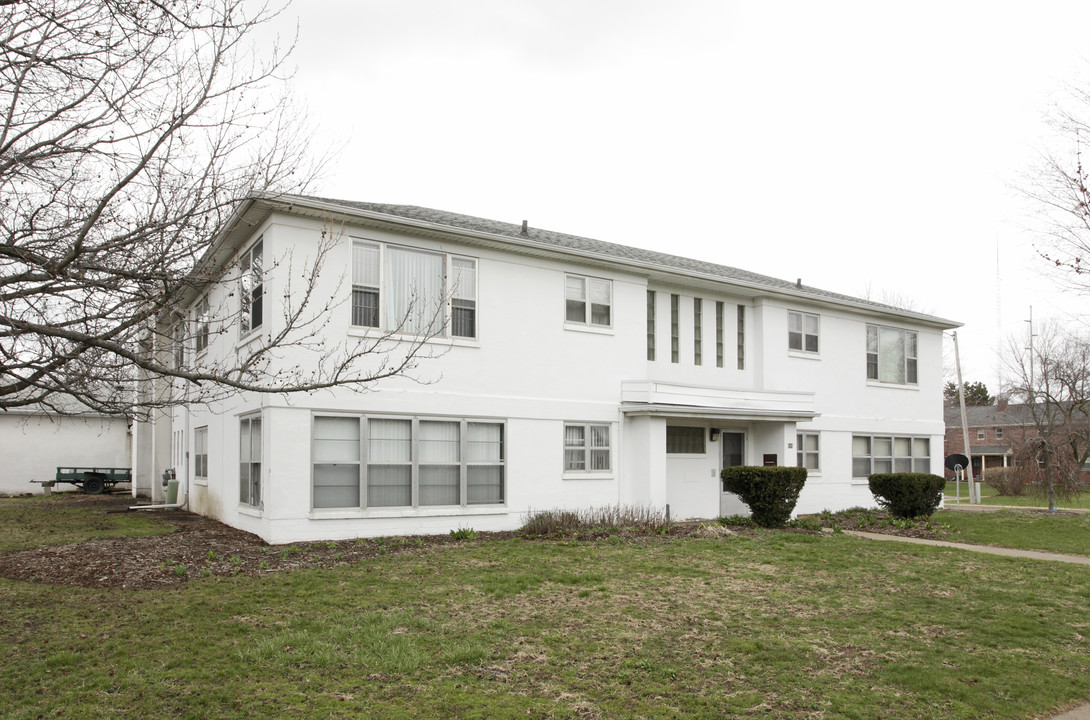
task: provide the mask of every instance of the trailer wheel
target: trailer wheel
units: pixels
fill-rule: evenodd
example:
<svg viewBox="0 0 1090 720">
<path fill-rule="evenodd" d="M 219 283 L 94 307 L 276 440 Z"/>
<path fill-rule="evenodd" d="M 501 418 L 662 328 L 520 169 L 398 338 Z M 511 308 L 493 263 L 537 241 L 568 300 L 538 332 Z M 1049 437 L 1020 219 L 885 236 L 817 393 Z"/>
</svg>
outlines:
<svg viewBox="0 0 1090 720">
<path fill-rule="evenodd" d="M 85 477 L 83 484 L 83 490 L 88 493 L 93 494 L 100 494 L 104 492 L 105 486 L 104 479 L 99 475 L 89 475 Z"/>
</svg>

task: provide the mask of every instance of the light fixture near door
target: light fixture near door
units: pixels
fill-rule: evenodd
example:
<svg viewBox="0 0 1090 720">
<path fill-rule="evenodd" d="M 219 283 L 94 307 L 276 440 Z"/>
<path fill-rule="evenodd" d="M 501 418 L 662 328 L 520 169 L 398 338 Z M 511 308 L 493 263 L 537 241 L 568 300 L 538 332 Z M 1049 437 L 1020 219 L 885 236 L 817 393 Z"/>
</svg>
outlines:
<svg viewBox="0 0 1090 720">
<path fill-rule="evenodd" d="M 717 428 L 711 428 L 709 431 L 709 442 L 716 442 L 718 439 L 721 431 Z"/>
</svg>

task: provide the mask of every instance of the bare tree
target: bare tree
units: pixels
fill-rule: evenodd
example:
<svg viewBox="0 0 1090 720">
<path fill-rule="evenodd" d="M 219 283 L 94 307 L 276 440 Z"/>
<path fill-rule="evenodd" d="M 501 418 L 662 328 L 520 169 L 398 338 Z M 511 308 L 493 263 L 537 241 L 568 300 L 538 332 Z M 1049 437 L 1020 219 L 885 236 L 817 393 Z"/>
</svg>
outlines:
<svg viewBox="0 0 1090 720">
<path fill-rule="evenodd" d="M 1055 492 L 1065 495 L 1082 489 L 1081 469 L 1090 454 L 1090 339 L 1053 323 L 1041 323 L 1021 337 L 1011 338 L 1007 356 L 1010 396 L 1026 404 L 1032 419 L 1034 435 L 1025 435 L 1015 442 L 1015 456 L 1040 489 L 1048 491 L 1050 507 L 1054 507 Z"/>
<path fill-rule="evenodd" d="M 412 343 L 395 359 L 386 358 L 389 337 L 331 348 L 322 342 L 321 325 L 335 301 L 317 302 L 315 284 L 337 232 L 333 222 L 305 270 L 288 258 L 267 258 L 264 272 L 287 272 L 294 281 L 281 324 L 242 352 L 194 368 L 156 351 L 174 331 L 171 313 L 179 299 L 237 277 L 202 258 L 243 199 L 304 192 L 321 162 L 308 164 L 308 137 L 288 101 L 282 70 L 286 53 L 274 46 L 258 54 L 251 45 L 254 32 L 275 17 L 277 9 L 240 0 L 129 1 L 23 0 L 0 3 L 0 408 L 40 405 L 62 413 L 74 407 L 126 413 L 136 377 L 186 381 L 189 402 L 243 390 L 297 392 L 343 384 L 361 386 L 412 367 L 421 342 Z M 307 367 L 275 368 L 277 353 L 289 347 L 307 347 L 316 353 Z M 203 310 L 217 321 L 200 324 L 204 334 L 229 326 L 238 310 L 225 304 Z M 137 410 L 178 402 L 179 393 L 143 393 Z"/>
<path fill-rule="evenodd" d="M 1050 122 L 1056 134 L 1057 148 L 1044 151 L 1040 162 L 1026 188 L 1026 193 L 1038 206 L 1044 221 L 1037 247 L 1038 253 L 1059 271 L 1055 276 L 1061 284 L 1084 291 L 1090 290 L 1090 188 L 1088 184 L 1088 169 L 1084 156 L 1085 145 L 1090 139 L 1090 89 L 1083 84 L 1071 86 L 1063 103 L 1057 105 L 1051 113 Z"/>
</svg>

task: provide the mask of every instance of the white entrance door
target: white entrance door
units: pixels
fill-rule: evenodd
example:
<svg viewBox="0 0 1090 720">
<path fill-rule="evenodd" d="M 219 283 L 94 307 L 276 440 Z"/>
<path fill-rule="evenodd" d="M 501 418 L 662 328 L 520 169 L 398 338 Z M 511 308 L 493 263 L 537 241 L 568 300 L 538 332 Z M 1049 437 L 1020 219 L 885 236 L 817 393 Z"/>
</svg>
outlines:
<svg viewBox="0 0 1090 720">
<path fill-rule="evenodd" d="M 731 467 L 745 464 L 745 433 L 734 431 L 722 431 L 720 437 L 722 467 Z M 720 517 L 735 515 L 749 515 L 749 509 L 736 494 L 730 493 L 722 489 L 722 480 L 720 480 Z"/>
</svg>

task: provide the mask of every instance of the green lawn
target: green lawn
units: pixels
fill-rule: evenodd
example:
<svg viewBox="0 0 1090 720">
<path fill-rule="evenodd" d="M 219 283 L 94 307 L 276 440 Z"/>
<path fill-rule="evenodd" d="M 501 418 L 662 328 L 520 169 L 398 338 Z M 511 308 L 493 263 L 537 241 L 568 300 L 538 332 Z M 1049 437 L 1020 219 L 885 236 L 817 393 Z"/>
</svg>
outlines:
<svg viewBox="0 0 1090 720">
<path fill-rule="evenodd" d="M 999 496 L 994 489 L 982 483 L 981 490 L 983 504 L 990 504 L 1020 507 L 1048 507 L 1047 497 L 1041 498 L 1031 494 L 1019 497 Z M 1090 509 L 1090 493 L 1083 493 L 1069 498 L 1057 498 L 1057 508 L 1073 508 Z M 955 504 L 956 492 L 956 484 L 948 481 L 944 492 L 946 504 Z M 969 496 L 968 484 L 962 481 L 960 489 L 961 504 L 967 504 Z"/>
<path fill-rule="evenodd" d="M 947 540 L 970 543 L 996 545 L 1015 548 L 1041 550 L 1090 556 L 1090 514 L 1068 515 L 1018 510 L 1003 510 L 992 512 L 971 512 L 947 510 L 936 512 L 932 519 L 947 528 Z"/>
<path fill-rule="evenodd" d="M 515 718 L 621 717 L 918 718 L 1029 718 L 1090 697 L 1090 583 L 1085 568 L 825 535 L 762 531 L 751 537 L 584 542 L 488 541 L 379 557 L 349 567 L 224 578 L 193 578 L 182 589 L 155 591 L 87 590 L 0 580 L 0 685 L 4 688 L 5 718 Z M 9 516 L 0 518 L 0 533 L 9 531 Z"/>
<path fill-rule="evenodd" d="M 157 521 L 150 516 L 133 513 L 106 513 L 89 511 L 88 506 L 94 503 L 94 498 L 80 498 L 80 504 L 74 504 L 68 494 L 56 494 L 49 497 L 12 498 L 0 499 L 0 551 L 68 544 L 111 537 L 156 535 L 171 532 L 172 528 Z"/>
</svg>

